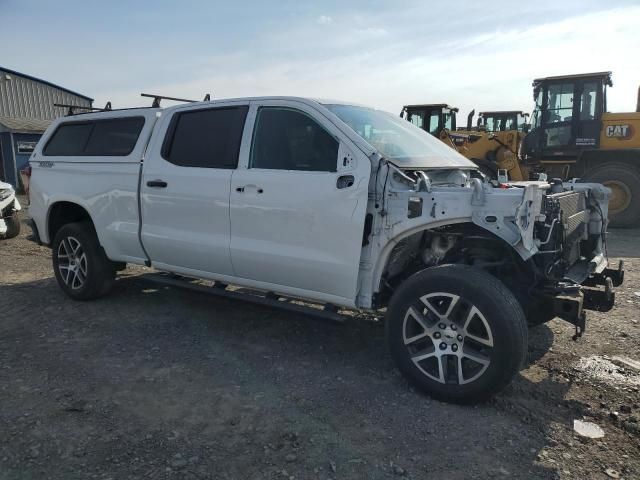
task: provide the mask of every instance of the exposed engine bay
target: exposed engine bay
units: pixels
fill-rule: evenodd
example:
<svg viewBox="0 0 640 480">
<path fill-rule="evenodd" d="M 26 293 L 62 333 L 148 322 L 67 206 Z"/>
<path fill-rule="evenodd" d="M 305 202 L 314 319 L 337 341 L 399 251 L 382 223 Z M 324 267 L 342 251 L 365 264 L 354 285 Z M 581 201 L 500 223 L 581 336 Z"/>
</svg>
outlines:
<svg viewBox="0 0 640 480">
<path fill-rule="evenodd" d="M 491 182 L 478 171 L 449 169 L 428 170 L 403 169 L 390 165 L 391 175 L 381 201 L 381 233 L 391 235 L 396 231 L 409 230 L 421 224 L 425 227 L 407 235 L 401 235 L 390 252 L 381 276 L 381 289 L 377 301 L 390 296 L 396 285 L 415 272 L 438 265 L 460 263 L 483 268 L 502 280 L 516 295 L 525 309 L 546 311 L 551 317 L 558 315 L 577 326 L 579 336 L 584 328 L 583 308 L 604 311 L 612 309 L 614 298 L 612 287 L 622 283 L 624 269 L 607 269 L 606 246 L 607 211 L 609 192 L 603 185 L 554 181 L 504 182 Z M 604 286 L 604 291 L 585 288 Z M 403 219 L 398 219 L 401 208 Z"/>
</svg>

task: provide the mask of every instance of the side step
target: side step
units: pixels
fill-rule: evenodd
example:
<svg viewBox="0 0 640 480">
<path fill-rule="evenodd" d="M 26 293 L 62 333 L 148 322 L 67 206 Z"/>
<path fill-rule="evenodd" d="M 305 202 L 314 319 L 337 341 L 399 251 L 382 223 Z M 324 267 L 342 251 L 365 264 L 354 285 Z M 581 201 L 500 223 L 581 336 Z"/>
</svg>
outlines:
<svg viewBox="0 0 640 480">
<path fill-rule="evenodd" d="M 323 305 L 306 302 L 302 303 L 292 303 L 302 301 L 279 295 L 273 292 L 266 292 L 238 287 L 233 290 L 228 289 L 226 284 L 221 282 L 214 282 L 210 286 L 198 279 L 171 274 L 161 273 L 148 273 L 137 278 L 168 286 L 180 288 L 234 300 L 238 300 L 268 307 L 282 309 L 320 319 L 342 324 L 348 317 L 339 313 L 337 306 L 329 304 Z"/>
</svg>

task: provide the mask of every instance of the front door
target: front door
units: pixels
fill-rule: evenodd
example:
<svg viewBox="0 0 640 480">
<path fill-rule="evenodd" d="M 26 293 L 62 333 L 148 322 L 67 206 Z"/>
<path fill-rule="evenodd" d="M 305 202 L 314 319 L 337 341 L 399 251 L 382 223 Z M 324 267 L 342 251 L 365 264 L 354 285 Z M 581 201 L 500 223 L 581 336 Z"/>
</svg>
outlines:
<svg viewBox="0 0 640 480">
<path fill-rule="evenodd" d="M 229 248 L 230 234 L 229 211 L 229 194 L 232 173 L 237 165 L 241 139 L 248 108 L 247 104 L 210 107 L 188 107 L 174 111 L 173 115 L 165 120 L 149 150 L 144 163 L 141 187 L 142 229 L 142 243 L 154 267 L 206 277 L 218 275 L 233 276 Z"/>
<path fill-rule="evenodd" d="M 367 201 L 370 166 L 369 160 L 361 154 L 357 155 L 355 149 L 333 124 L 306 104 L 281 101 L 256 104 L 254 133 L 246 167 L 237 169 L 233 174 L 231 192 L 231 257 L 236 276 L 267 284 L 275 291 L 298 294 L 327 301 L 345 299 L 342 303 L 352 304 L 355 300 Z"/>
<path fill-rule="evenodd" d="M 545 93 L 546 108 L 544 111 L 542 120 L 544 132 L 543 137 L 543 152 L 549 152 L 551 156 L 562 154 L 573 148 L 575 141 L 573 129 L 574 109 L 574 94 L 575 84 L 572 82 L 563 82 L 549 85 Z"/>
</svg>

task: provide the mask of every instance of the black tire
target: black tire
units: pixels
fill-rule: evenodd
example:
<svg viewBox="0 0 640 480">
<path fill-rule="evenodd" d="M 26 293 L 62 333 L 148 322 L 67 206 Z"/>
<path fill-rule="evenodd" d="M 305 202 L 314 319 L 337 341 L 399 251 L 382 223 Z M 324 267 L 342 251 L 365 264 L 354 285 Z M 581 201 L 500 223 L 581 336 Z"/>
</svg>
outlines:
<svg viewBox="0 0 640 480">
<path fill-rule="evenodd" d="M 526 359 L 528 334 L 526 319 L 520 304 L 507 287 L 494 277 L 479 269 L 464 265 L 444 265 L 419 272 L 408 279 L 395 291 L 388 307 L 386 321 L 387 339 L 392 356 L 401 372 L 412 384 L 432 397 L 443 401 L 466 404 L 484 401 L 504 388 L 516 376 Z M 441 315 L 452 304 L 450 316 L 445 320 L 434 313 L 439 307 Z M 416 319 L 415 312 L 422 313 L 421 322 Z M 429 309 L 426 302 L 434 302 Z M 466 356 L 471 354 L 477 361 Z M 471 307 L 477 308 L 478 315 Z M 423 300 L 428 294 L 432 297 Z M 448 304 L 446 298 L 452 299 Z"/>
<path fill-rule="evenodd" d="M 607 162 L 592 170 L 586 172 L 585 176 L 579 181 L 584 182 L 602 183 L 612 188 L 620 189 L 619 195 L 630 197 L 623 201 L 618 211 L 612 208 L 616 193 L 615 189 L 610 200 L 609 225 L 613 227 L 624 228 L 628 228 L 640 226 L 640 170 L 628 164 L 622 163 Z"/>
<path fill-rule="evenodd" d="M 76 300 L 89 300 L 98 298 L 107 294 L 111 289 L 115 280 L 116 269 L 115 264 L 108 259 L 99 243 L 97 236 L 93 227 L 89 222 L 69 223 L 61 227 L 56 234 L 52 246 L 52 258 L 54 272 L 59 285 L 68 296 Z M 74 252 L 75 254 L 65 256 L 65 252 Z M 80 249 L 74 250 L 78 244 Z"/>
<path fill-rule="evenodd" d="M 21 228 L 20 221 L 18 217 L 18 212 L 14 212 L 11 216 L 4 219 L 7 229 L 4 235 L 3 234 L 3 239 L 10 239 L 18 236 L 20 232 Z"/>
</svg>

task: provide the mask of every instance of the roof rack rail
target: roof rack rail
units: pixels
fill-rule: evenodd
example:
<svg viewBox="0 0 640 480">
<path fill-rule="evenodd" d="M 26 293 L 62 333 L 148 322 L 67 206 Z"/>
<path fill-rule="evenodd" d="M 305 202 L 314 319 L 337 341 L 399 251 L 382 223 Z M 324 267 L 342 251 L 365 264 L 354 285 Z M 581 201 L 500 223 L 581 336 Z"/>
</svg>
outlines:
<svg viewBox="0 0 640 480">
<path fill-rule="evenodd" d="M 112 110 L 112 105 L 110 101 L 108 101 L 104 108 L 92 107 L 83 106 L 67 104 L 55 103 L 52 105 L 59 107 L 68 108 L 66 116 L 71 116 L 75 115 L 74 109 L 78 110 L 82 110 L 86 113 L 96 111 L 108 111 Z"/>
<path fill-rule="evenodd" d="M 161 100 L 165 99 L 168 100 L 180 102 L 185 102 L 190 103 L 197 102 L 197 100 L 186 99 L 167 96 L 153 94 L 141 93 L 141 96 L 144 97 L 153 98 L 152 108 L 159 108 Z M 210 101 L 211 97 L 208 92 L 205 96 L 203 101 Z"/>
</svg>

